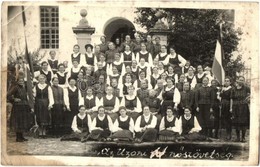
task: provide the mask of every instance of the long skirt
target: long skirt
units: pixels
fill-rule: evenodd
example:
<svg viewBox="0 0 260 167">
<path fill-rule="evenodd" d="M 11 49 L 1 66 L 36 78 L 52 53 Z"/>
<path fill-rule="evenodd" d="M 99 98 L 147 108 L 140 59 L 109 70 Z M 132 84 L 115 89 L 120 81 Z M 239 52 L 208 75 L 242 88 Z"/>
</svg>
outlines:
<svg viewBox="0 0 260 167">
<path fill-rule="evenodd" d="M 127 130 L 120 130 L 114 133 L 110 136 L 112 139 L 126 140 L 130 141 L 128 140 L 132 141 L 133 139 L 133 133 L 131 131 Z"/>
<path fill-rule="evenodd" d="M 63 112 L 64 114 L 63 105 L 61 104 L 54 104 L 52 109 L 51 110 L 51 116 L 52 122 L 52 126 L 59 127 L 64 124 L 63 121 Z"/>
<path fill-rule="evenodd" d="M 89 133 L 87 132 L 80 133 L 74 132 L 71 134 L 66 135 L 61 138 L 61 141 L 81 141 L 81 139 L 82 139 L 87 136 L 88 136 Z"/>
<path fill-rule="evenodd" d="M 127 115 L 133 119 L 134 123 L 135 123 L 137 119 L 140 115 L 140 113 L 136 112 L 128 112 Z"/>
<path fill-rule="evenodd" d="M 159 131 L 159 140 L 164 141 L 172 141 L 176 140 L 176 139 L 179 135 L 179 133 L 168 130 L 163 130 Z"/>
<path fill-rule="evenodd" d="M 206 140 L 206 136 L 202 135 L 201 134 L 197 132 L 195 132 L 188 134 L 182 136 L 187 140 L 192 141 L 205 141 Z"/>
<path fill-rule="evenodd" d="M 213 105 L 213 113 L 214 117 L 213 126 L 214 129 L 219 129 L 219 127 L 220 123 L 219 125 L 220 117 L 220 111 L 219 104 L 215 104 L 217 105 Z"/>
<path fill-rule="evenodd" d="M 234 117 L 232 121 L 233 121 L 233 124 L 236 129 L 242 130 L 248 127 L 249 127 L 249 114 L 250 116 L 248 104 L 233 104 L 233 117 Z"/>
<path fill-rule="evenodd" d="M 151 128 L 147 128 L 144 132 L 137 132 L 136 134 L 136 138 L 142 139 L 140 140 L 142 141 L 149 141 L 153 142 L 157 140 L 157 135 L 158 131 L 155 129 Z"/>
<path fill-rule="evenodd" d="M 50 117 L 51 117 L 49 109 L 48 111 L 49 100 L 47 99 L 36 99 L 35 106 L 35 110 L 36 118 L 38 125 L 42 125 L 41 126 L 45 125 L 49 125 L 51 124 L 50 120 L 51 121 Z"/>
<path fill-rule="evenodd" d="M 70 129 L 74 116 L 78 114 L 78 105 L 70 105 L 70 109 L 71 111 L 66 110 L 63 115 L 63 118 L 64 126 L 68 128 L 69 127 Z"/>
<path fill-rule="evenodd" d="M 111 132 L 107 129 L 103 130 L 97 129 L 96 130 L 92 130 L 90 134 L 89 135 L 88 139 L 93 140 L 100 140 L 104 138 L 106 139 L 106 138 L 110 136 Z"/>
<path fill-rule="evenodd" d="M 222 128 L 231 129 L 232 127 L 232 118 L 231 120 L 232 114 L 230 112 L 230 102 L 222 102 L 221 115 L 221 126 Z"/>
<path fill-rule="evenodd" d="M 210 104 L 199 104 L 199 112 L 196 113 L 197 118 L 199 123 L 202 128 L 213 128 L 212 118 L 211 120 L 210 116 L 211 115 L 210 113 L 210 106 L 211 108 Z"/>
<path fill-rule="evenodd" d="M 174 107 L 174 102 L 171 100 L 164 100 L 161 106 L 160 111 L 162 117 L 165 116 L 166 116 L 167 107 L 169 106 Z"/>
<path fill-rule="evenodd" d="M 11 122 L 10 120 L 11 128 L 13 129 L 17 132 L 23 132 L 27 131 L 30 127 L 30 107 L 27 105 L 18 105 L 14 104 L 12 109 L 11 116 Z"/>
</svg>

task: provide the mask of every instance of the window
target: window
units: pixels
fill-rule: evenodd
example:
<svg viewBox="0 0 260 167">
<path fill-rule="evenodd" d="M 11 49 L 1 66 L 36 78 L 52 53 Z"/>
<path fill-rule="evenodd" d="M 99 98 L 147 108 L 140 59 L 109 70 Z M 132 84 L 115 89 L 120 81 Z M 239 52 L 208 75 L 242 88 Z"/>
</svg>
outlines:
<svg viewBox="0 0 260 167">
<path fill-rule="evenodd" d="M 58 49 L 59 47 L 59 8 L 55 6 L 41 6 L 40 9 L 40 16 L 41 34 L 41 48 L 44 49 Z"/>
</svg>

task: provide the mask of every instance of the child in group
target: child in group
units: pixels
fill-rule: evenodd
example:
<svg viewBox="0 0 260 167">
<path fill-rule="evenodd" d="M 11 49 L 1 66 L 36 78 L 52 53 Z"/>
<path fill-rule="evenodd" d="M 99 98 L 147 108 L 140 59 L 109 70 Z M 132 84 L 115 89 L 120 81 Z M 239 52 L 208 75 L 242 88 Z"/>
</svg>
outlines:
<svg viewBox="0 0 260 167">
<path fill-rule="evenodd" d="M 171 106 L 168 106 L 166 112 L 166 116 L 162 117 L 160 124 L 159 131 L 159 140 L 164 141 L 177 141 L 177 138 L 180 134 L 180 127 L 178 119 L 175 115 L 177 114 L 173 114 L 173 110 Z"/>
<path fill-rule="evenodd" d="M 143 115 L 139 116 L 135 122 L 136 142 L 151 141 L 153 142 L 157 140 L 157 135 L 158 131 L 155 129 L 157 121 L 157 119 L 150 111 L 149 106 L 144 106 L 143 109 Z"/>
<path fill-rule="evenodd" d="M 127 115 L 127 112 L 126 107 L 122 106 L 119 109 L 120 116 L 115 120 L 113 132 L 113 134 L 109 137 L 115 141 L 121 140 L 132 141 L 134 137 L 134 122 L 132 118 Z"/>
<path fill-rule="evenodd" d="M 110 136 L 111 132 L 113 129 L 113 123 L 109 115 L 105 114 L 105 109 L 103 106 L 99 106 L 98 109 L 98 115 L 93 119 L 91 127 L 92 127 L 90 133 L 87 137 L 82 140 L 82 142 L 87 142 L 85 141 L 89 140 L 106 141 L 109 136 Z"/>
<path fill-rule="evenodd" d="M 68 135 L 63 136 L 61 139 L 61 141 L 80 141 L 84 140 L 84 138 L 88 136 L 90 131 L 91 131 L 91 124 L 92 124 L 90 116 L 87 113 L 86 115 L 85 109 L 86 109 L 84 105 L 80 105 L 79 108 L 79 113 L 74 116 L 73 119 L 71 126 L 73 133 Z"/>
</svg>

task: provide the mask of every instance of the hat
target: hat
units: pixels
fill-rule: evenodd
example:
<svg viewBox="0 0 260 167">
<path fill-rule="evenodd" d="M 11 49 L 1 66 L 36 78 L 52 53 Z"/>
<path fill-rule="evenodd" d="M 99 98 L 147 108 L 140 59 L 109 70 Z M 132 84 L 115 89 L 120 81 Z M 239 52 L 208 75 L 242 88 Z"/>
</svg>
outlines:
<svg viewBox="0 0 260 167">
<path fill-rule="evenodd" d="M 89 44 L 86 44 L 85 47 L 86 51 L 88 47 L 90 47 L 92 51 L 93 49 L 93 45 Z"/>
</svg>

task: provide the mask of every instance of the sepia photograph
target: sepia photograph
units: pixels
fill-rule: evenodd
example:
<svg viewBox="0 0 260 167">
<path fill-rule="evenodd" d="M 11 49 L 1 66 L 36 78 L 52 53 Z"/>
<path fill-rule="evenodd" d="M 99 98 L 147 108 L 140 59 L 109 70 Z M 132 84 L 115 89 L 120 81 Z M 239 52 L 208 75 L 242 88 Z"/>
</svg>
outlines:
<svg viewBox="0 0 260 167">
<path fill-rule="evenodd" d="M 141 166 L 210 165 L 257 165 L 259 161 L 259 17 L 259 2 L 188 2 L 152 1 L 148 3 L 136 1 L 119 2 L 107 1 L 98 1 L 84 2 L 70 1 L 28 2 L 2 2 L 1 47 L 1 89 L 2 95 L 1 106 L 1 137 L 2 165 L 86 165 Z"/>
</svg>

